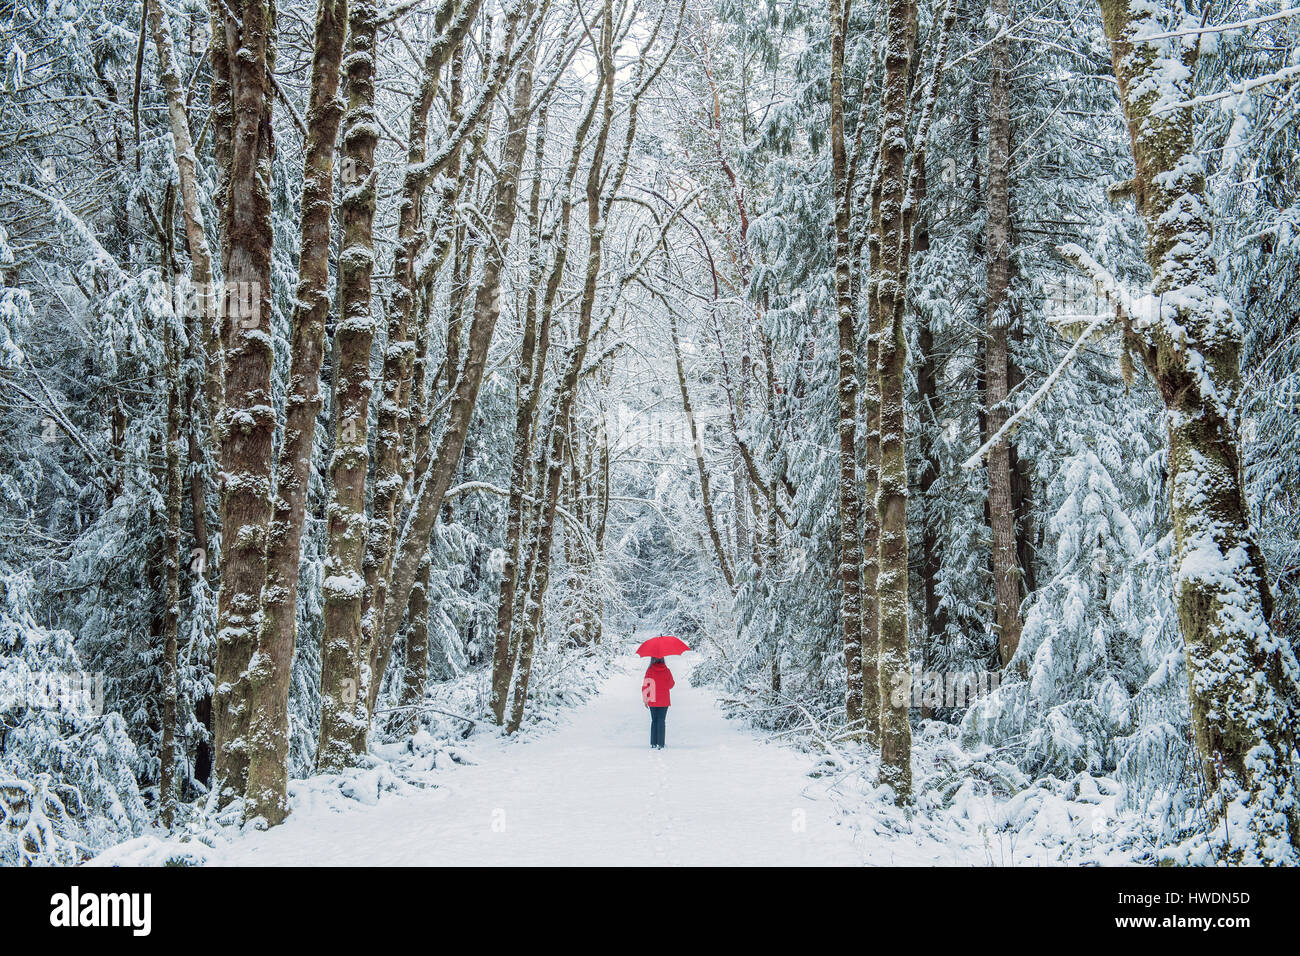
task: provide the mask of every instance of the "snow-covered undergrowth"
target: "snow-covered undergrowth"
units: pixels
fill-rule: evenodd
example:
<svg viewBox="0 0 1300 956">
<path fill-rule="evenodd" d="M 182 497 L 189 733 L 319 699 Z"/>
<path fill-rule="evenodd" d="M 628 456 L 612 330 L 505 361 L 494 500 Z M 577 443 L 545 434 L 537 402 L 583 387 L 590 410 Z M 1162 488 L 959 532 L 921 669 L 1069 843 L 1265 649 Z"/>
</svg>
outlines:
<svg viewBox="0 0 1300 956">
<path fill-rule="evenodd" d="M 0 866 L 49 864 L 66 865 L 84 860 L 94 849 L 139 834 L 147 817 L 146 808 L 135 778 L 140 756 L 119 713 L 102 713 L 103 679 L 96 683 L 84 668 L 68 631 L 43 627 L 35 619 L 28 596 L 33 583 L 26 573 L 11 573 L 0 565 Z"/>
<path fill-rule="evenodd" d="M 867 750 L 841 747 L 826 755 L 818 772 L 834 780 L 828 790 L 858 833 L 858 844 L 866 850 L 868 863 L 922 863 L 1002 866 L 1049 865 L 1195 865 L 1212 863 L 1207 842 L 1199 832 L 1187 840 L 1167 839 L 1168 830 L 1149 802 L 1138 808 L 1117 776 L 1080 771 L 1068 777 L 1045 775 L 1032 780 L 1003 754 L 988 747 L 972 754 L 961 747 L 958 727 L 925 719 L 913 737 L 914 804 L 900 809 L 888 787 L 876 786 L 876 756 Z"/>
<path fill-rule="evenodd" d="M 1144 759 L 1132 750 L 1151 744 L 1146 728 L 1133 735 L 1127 758 L 1111 769 L 1027 773 L 1028 736 L 995 748 L 970 737 L 960 724 L 922 719 L 914 730 L 912 746 L 913 802 L 898 807 L 890 787 L 877 785 L 878 755 L 835 730 L 836 713 L 814 713 L 784 697 L 767 704 L 751 685 L 746 690 L 732 689 L 722 695 L 724 709 L 734 718 L 770 732 L 789 745 L 821 756 L 813 773 L 855 832 L 855 841 L 868 864 L 1017 866 L 1021 865 L 1204 865 L 1213 863 L 1201 813 L 1192 807 L 1191 781 L 1181 779 L 1178 792 L 1162 790 L 1154 776 L 1138 780 L 1131 770 Z M 724 668 L 700 667 L 698 676 L 725 685 Z M 1171 753 L 1186 753 L 1185 741 Z M 1153 756 L 1144 765 L 1153 768 L 1157 762 Z M 773 720 L 787 725 L 777 730 Z"/>
<path fill-rule="evenodd" d="M 289 781 L 290 816 L 342 813 L 390 798 L 438 787 L 440 776 L 455 764 L 476 763 L 476 753 L 483 741 L 502 735 L 488 716 L 489 672 L 480 668 L 445 682 L 431 685 L 414 732 L 373 733 L 370 749 L 360 766 L 339 773 L 319 774 Z M 181 817 L 170 835 L 156 827 L 99 853 L 87 864 L 94 866 L 200 866 L 210 861 L 213 849 L 261 825 L 259 821 L 245 822 L 242 800 L 218 809 L 212 800 L 180 807 Z M 526 719 L 515 739 L 524 741 L 551 730 L 565 710 L 586 701 L 597 689 L 611 662 L 610 649 L 597 646 L 556 652 L 539 652 L 534 664 L 534 678 Z"/>
</svg>

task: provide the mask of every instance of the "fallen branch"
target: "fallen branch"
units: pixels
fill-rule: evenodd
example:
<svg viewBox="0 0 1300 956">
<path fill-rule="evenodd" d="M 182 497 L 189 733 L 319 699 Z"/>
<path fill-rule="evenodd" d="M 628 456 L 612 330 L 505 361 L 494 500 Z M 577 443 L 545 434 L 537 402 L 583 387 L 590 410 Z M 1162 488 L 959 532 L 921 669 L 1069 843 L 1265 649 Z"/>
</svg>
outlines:
<svg viewBox="0 0 1300 956">
<path fill-rule="evenodd" d="M 472 727 L 477 725 L 478 721 L 458 714 L 421 704 L 415 705 L 405 705 L 377 710 L 373 713 L 376 715 L 408 711 L 432 712 L 464 721 Z"/>
</svg>

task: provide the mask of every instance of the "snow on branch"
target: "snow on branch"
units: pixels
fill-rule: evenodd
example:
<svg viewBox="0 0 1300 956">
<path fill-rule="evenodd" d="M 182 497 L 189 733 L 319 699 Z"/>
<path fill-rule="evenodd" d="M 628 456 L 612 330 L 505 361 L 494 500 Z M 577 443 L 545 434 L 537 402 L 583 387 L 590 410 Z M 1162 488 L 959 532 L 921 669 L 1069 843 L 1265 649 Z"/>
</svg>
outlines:
<svg viewBox="0 0 1300 956">
<path fill-rule="evenodd" d="M 1092 280 L 1098 295 L 1117 310 L 1118 317 L 1128 321 L 1138 316 L 1139 306 L 1120 285 L 1113 275 L 1099 263 L 1083 248 L 1073 243 L 1068 243 L 1057 247 L 1056 252 L 1067 262 L 1075 266 Z"/>
<path fill-rule="evenodd" d="M 1268 23 L 1300 15 L 1300 8 L 1288 8 L 1271 14 L 1229 23 L 1214 25 L 1205 25 L 1139 38 L 1144 42 L 1205 34 L 1212 34 L 1247 29 Z"/>
<path fill-rule="evenodd" d="M 496 496 L 509 498 L 511 493 L 509 489 L 485 481 L 474 480 L 461 483 L 449 489 L 443 497 L 447 501 L 466 493 L 479 492 L 491 494 Z M 556 512 L 577 534 L 580 539 L 594 551 L 594 546 L 589 533 L 577 517 L 562 507 L 556 506 Z M 532 495 L 524 494 L 523 499 L 531 503 L 537 503 L 538 499 Z"/>
<path fill-rule="evenodd" d="M 1042 401 L 1070 364 L 1075 360 L 1085 344 L 1100 331 L 1110 328 L 1118 321 L 1131 319 L 1133 312 L 1133 303 L 1131 298 L 1118 284 L 1112 275 L 1082 248 L 1074 244 L 1057 246 L 1057 251 L 1064 259 L 1077 267 L 1092 279 L 1100 296 L 1114 307 L 1114 314 L 1100 314 L 1085 328 L 1063 359 L 1020 409 L 1010 416 L 1000 429 L 993 435 L 963 463 L 962 468 L 969 469 L 979 463 L 991 449 L 1002 442 L 1025 416 Z"/>
<path fill-rule="evenodd" d="M 401 0 L 385 7 L 377 12 L 376 26 L 384 26 L 394 22 L 413 10 L 423 2 L 423 0 Z M 452 5 L 452 0 L 444 0 L 435 12 L 435 23 L 446 17 L 446 9 Z"/>
<path fill-rule="evenodd" d="M 1151 113 L 1156 114 L 1183 108 L 1190 108 L 1247 93 L 1259 87 L 1273 83 L 1288 82 L 1300 76 L 1300 64 L 1296 64 L 1268 74 L 1232 84 L 1225 90 L 1216 93 L 1199 96 L 1184 100 L 1162 104 L 1152 108 Z"/>
<path fill-rule="evenodd" d="M 97 238 L 89 225 L 73 212 L 63 200 L 48 193 L 17 181 L 3 181 L 0 186 L 23 192 L 48 204 L 55 214 L 56 218 L 69 228 L 89 247 L 96 262 L 107 268 L 118 281 L 125 279 L 125 274 L 115 257 L 107 251 Z"/>
</svg>

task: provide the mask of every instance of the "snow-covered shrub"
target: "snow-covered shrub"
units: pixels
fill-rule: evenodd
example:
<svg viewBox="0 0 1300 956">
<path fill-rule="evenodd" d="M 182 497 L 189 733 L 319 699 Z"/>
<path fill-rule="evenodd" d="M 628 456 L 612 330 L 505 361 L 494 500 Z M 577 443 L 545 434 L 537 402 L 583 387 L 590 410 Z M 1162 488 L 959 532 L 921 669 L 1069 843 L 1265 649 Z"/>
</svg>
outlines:
<svg viewBox="0 0 1300 956">
<path fill-rule="evenodd" d="M 1111 775 L 1124 786 L 1120 807 L 1147 812 L 1161 841 L 1185 834 L 1194 823 L 1195 790 L 1189 745 L 1185 671 L 1170 598 L 1166 545 L 1157 508 L 1137 506 L 1132 487 L 1159 462 L 1135 431 L 1122 448 L 1113 440 L 1077 443 L 1048 490 L 1062 504 L 1048 526 L 1055 548 L 1056 573 L 1030 599 L 1019 649 L 1001 686 L 972 706 L 961 723 L 961 739 L 966 748 L 993 747 L 1013 756 L 1020 768 L 1034 778 L 1069 778 L 1080 772 Z"/>
<path fill-rule="evenodd" d="M 1090 448 L 1078 448 L 1057 479 L 1063 500 L 1049 527 L 1056 540 L 1057 575 L 1035 593 L 1027 614 L 1019 647 L 1004 684 L 970 708 L 963 722 L 963 737 L 969 744 L 1019 745 L 1022 764 L 1028 772 L 1063 776 L 1084 770 L 1095 773 L 1115 767 L 1114 739 L 1128 730 L 1131 717 L 1129 695 L 1134 683 L 1127 657 L 1132 648 L 1130 616 L 1115 611 L 1127 611 L 1126 573 L 1141 555 L 1140 541 L 1108 470 Z"/>
<path fill-rule="evenodd" d="M 0 371 L 16 367 L 20 364 L 23 354 L 15 340 L 30 317 L 31 311 L 30 295 L 22 289 L 8 287 L 0 278 Z M 14 257 L 5 228 L 0 224 L 0 270 L 13 263 Z"/>
<path fill-rule="evenodd" d="M 44 628 L 33 618 L 28 598 L 30 578 L 5 570 L 0 575 L 0 865 L 67 864 L 86 858 L 94 850 L 140 834 L 148 815 L 133 773 L 138 755 L 119 713 L 100 714 L 103 687 L 84 671 L 69 632 Z"/>
</svg>

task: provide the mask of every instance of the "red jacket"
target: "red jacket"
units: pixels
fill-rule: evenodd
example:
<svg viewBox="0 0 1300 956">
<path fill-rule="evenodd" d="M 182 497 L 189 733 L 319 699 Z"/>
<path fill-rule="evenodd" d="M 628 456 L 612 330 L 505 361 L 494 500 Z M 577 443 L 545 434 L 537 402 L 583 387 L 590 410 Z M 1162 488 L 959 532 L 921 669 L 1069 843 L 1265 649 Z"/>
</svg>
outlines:
<svg viewBox="0 0 1300 956">
<path fill-rule="evenodd" d="M 650 707 L 670 707 L 670 691 L 676 682 L 666 664 L 661 663 L 657 664 L 652 663 L 647 670 L 643 681 L 642 694 L 644 703 Z"/>
</svg>

